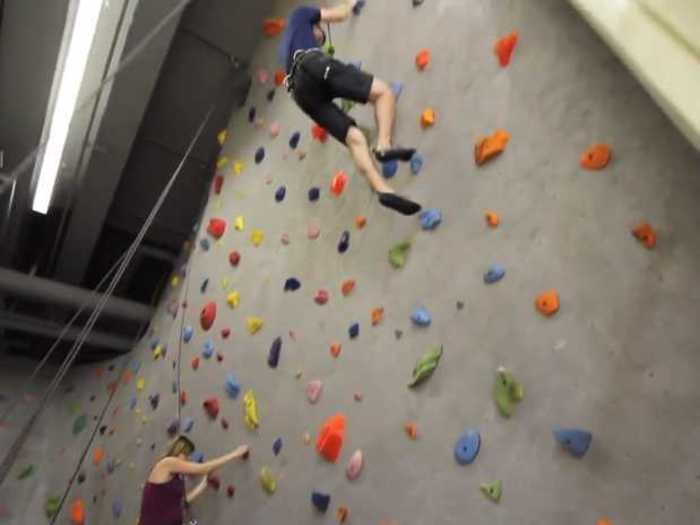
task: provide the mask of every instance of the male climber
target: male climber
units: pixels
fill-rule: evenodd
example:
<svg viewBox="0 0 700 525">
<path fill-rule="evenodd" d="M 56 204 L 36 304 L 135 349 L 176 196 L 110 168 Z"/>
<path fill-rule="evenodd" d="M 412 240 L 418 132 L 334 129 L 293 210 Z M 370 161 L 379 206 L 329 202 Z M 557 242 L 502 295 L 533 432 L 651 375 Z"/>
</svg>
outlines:
<svg viewBox="0 0 700 525">
<path fill-rule="evenodd" d="M 339 141 L 348 147 L 357 167 L 377 194 L 381 204 L 405 215 L 412 215 L 420 211 L 420 205 L 404 197 L 397 195 L 381 176 L 372 159 L 372 153 L 379 162 L 395 160 L 410 161 L 415 149 L 393 147 L 392 136 L 395 117 L 395 97 L 387 83 L 353 66 L 334 59 L 321 51 L 326 39 L 321 23 L 338 23 L 346 20 L 357 4 L 357 0 L 343 0 L 341 4 L 331 8 L 304 6 L 294 9 L 289 17 L 287 28 L 280 49 L 280 57 L 285 63 L 287 72 L 286 85 L 296 103 L 307 115 Z M 365 137 L 356 122 L 333 102 L 336 97 L 364 104 L 373 103 L 378 130 L 378 140 L 376 146 L 371 153 Z"/>
</svg>

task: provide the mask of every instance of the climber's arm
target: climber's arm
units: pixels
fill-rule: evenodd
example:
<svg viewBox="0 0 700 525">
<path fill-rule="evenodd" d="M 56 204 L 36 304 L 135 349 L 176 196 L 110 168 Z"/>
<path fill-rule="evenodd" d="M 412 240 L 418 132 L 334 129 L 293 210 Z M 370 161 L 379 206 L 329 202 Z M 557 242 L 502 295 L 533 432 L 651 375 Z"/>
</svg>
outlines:
<svg viewBox="0 0 700 525">
<path fill-rule="evenodd" d="M 248 446 L 244 445 L 229 453 L 204 463 L 200 463 L 188 461 L 173 457 L 164 458 L 160 463 L 172 474 L 199 475 L 205 475 L 221 467 L 231 461 L 242 457 L 245 458 L 249 450 Z"/>
<path fill-rule="evenodd" d="M 207 486 L 207 478 L 204 476 L 200 483 L 186 495 L 186 501 L 188 504 L 193 501 L 203 493 Z"/>
<path fill-rule="evenodd" d="M 349 16 L 357 3 L 357 0 L 343 0 L 343 2 L 331 8 L 321 8 L 321 21 L 329 23 L 339 23 L 345 21 Z"/>
</svg>

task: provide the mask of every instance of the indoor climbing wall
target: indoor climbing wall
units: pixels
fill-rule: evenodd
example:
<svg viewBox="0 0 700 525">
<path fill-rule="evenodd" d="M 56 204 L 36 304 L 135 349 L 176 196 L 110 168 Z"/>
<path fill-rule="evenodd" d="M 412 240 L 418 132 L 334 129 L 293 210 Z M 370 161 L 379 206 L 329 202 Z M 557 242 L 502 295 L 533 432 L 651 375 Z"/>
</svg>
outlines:
<svg viewBox="0 0 700 525">
<path fill-rule="evenodd" d="M 700 432 L 697 325 L 700 291 L 695 275 L 700 255 L 699 158 L 619 62 L 566 3 L 559 1 L 390 1 L 370 0 L 358 16 L 332 30 L 337 56 L 390 81 L 399 97 L 395 143 L 418 147 L 413 162 L 384 168 L 397 190 L 424 204 L 425 215 L 406 218 L 380 207 L 345 150 L 315 129 L 276 83 L 278 35 L 264 40 L 252 64 L 253 84 L 247 104 L 219 136 L 223 145 L 209 202 L 147 337 L 124 360 L 74 371 L 23 452 L 3 494 L 0 522 L 41 524 L 49 497 L 61 496 L 111 388 L 117 391 L 62 511 L 61 524 L 83 504 L 87 523 L 135 523 L 143 481 L 173 432 L 187 431 L 207 459 L 247 442 L 253 448 L 249 460 L 226 465 L 190 511 L 199 523 L 357 523 L 523 523 L 630 524 L 687 523 L 700 514 L 700 464 L 695 449 Z M 373 136 L 371 109 L 355 106 L 350 113 Z M 282 17 L 298 2 L 280 1 L 275 14 Z"/>
</svg>

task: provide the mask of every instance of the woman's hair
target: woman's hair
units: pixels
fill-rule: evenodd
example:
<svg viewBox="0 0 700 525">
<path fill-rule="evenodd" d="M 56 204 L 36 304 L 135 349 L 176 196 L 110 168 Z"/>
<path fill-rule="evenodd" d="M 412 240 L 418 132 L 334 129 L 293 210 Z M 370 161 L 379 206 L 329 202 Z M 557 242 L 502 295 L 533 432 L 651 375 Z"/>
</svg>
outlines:
<svg viewBox="0 0 700 525">
<path fill-rule="evenodd" d="M 183 453 L 186 457 L 190 455 L 194 452 L 196 448 L 194 443 L 187 437 L 183 435 L 180 435 L 170 444 L 164 457 L 176 457 Z"/>
</svg>

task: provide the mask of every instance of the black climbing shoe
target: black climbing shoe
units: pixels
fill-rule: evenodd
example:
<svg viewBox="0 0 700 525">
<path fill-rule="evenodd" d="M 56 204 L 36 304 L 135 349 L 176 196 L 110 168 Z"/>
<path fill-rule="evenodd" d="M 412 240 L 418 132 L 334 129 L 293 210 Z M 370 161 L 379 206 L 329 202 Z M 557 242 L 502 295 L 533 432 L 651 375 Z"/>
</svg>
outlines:
<svg viewBox="0 0 700 525">
<path fill-rule="evenodd" d="M 388 193 L 379 193 L 379 200 L 382 205 L 386 207 L 394 210 L 404 215 L 413 215 L 419 212 L 421 209 L 420 205 L 410 200 L 396 194 Z"/>
<path fill-rule="evenodd" d="M 380 150 L 376 148 L 373 151 L 376 159 L 381 163 L 396 160 L 407 162 L 411 160 L 416 151 L 414 148 L 392 148 L 385 150 Z"/>
</svg>

